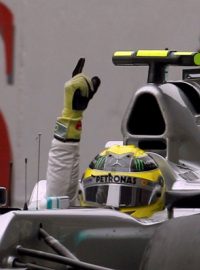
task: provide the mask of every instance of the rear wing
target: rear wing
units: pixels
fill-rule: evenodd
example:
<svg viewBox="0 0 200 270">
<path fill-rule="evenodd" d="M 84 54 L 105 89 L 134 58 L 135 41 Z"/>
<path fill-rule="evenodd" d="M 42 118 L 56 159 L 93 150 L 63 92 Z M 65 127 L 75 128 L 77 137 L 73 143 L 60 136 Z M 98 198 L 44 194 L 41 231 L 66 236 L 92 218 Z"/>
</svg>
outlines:
<svg viewBox="0 0 200 270">
<path fill-rule="evenodd" d="M 136 51 L 116 51 L 113 55 L 112 60 L 115 65 L 120 66 L 149 66 L 148 79 L 148 83 L 165 83 L 165 77 L 167 72 L 167 68 L 169 65 L 178 66 L 200 66 L 200 52 L 183 52 L 179 51 L 161 50 L 138 50 Z"/>
</svg>

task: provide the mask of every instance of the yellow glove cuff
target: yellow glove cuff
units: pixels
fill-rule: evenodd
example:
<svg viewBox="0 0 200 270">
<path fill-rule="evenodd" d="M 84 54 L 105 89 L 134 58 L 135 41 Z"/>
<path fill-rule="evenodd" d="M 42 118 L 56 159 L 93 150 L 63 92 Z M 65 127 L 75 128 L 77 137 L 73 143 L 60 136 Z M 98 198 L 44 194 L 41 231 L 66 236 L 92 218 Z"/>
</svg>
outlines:
<svg viewBox="0 0 200 270">
<path fill-rule="evenodd" d="M 71 141 L 80 141 L 81 134 L 82 128 L 82 124 L 80 120 L 78 121 L 71 120 L 69 121 L 65 119 L 61 118 L 60 117 L 56 123 L 54 131 L 54 137 L 59 140 L 64 142 Z"/>
</svg>

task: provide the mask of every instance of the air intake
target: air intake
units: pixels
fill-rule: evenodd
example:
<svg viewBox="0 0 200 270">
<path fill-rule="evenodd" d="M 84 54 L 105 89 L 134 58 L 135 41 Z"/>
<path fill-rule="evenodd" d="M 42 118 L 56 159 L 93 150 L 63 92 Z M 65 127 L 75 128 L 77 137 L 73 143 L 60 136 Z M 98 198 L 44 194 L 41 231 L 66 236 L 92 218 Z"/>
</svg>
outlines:
<svg viewBox="0 0 200 270">
<path fill-rule="evenodd" d="M 148 93 L 144 93 L 140 95 L 137 98 L 133 107 L 127 123 L 127 128 L 128 132 L 132 135 L 162 135 L 165 131 L 165 122 L 158 103 L 156 99 L 152 94 Z"/>
</svg>

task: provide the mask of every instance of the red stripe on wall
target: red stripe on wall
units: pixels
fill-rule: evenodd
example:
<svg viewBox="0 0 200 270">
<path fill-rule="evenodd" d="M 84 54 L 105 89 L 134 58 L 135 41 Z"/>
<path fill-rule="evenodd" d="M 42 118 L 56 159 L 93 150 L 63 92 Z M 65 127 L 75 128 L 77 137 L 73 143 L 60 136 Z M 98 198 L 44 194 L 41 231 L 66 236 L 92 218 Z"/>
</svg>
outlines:
<svg viewBox="0 0 200 270">
<path fill-rule="evenodd" d="M 2 3 L 0 3 L 0 33 L 2 37 L 4 42 L 6 63 L 6 68 L 5 66 L 7 78 L 8 83 L 12 84 L 13 82 L 13 75 L 14 73 L 13 68 L 13 64 L 14 44 L 14 24 L 13 15 L 11 11 L 7 6 Z"/>
<path fill-rule="evenodd" d="M 12 156 L 11 147 L 10 143 L 9 136 L 6 123 L 2 112 L 0 110 L 0 186 L 6 187 L 8 192 L 8 205 L 10 204 L 11 188 L 11 178 L 12 160 Z"/>
</svg>

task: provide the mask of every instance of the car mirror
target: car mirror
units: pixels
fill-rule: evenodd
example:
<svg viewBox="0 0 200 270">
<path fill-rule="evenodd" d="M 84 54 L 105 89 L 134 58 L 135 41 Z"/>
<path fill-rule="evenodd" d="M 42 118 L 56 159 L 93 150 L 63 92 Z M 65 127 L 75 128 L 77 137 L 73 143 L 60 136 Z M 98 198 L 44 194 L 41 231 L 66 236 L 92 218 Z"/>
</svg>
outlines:
<svg viewBox="0 0 200 270">
<path fill-rule="evenodd" d="M 200 208 L 200 191 L 175 191 L 171 190 L 173 191 L 166 191 L 165 196 L 165 204 L 168 211 L 168 218 L 173 218 L 173 209 L 176 208 Z"/>
</svg>

